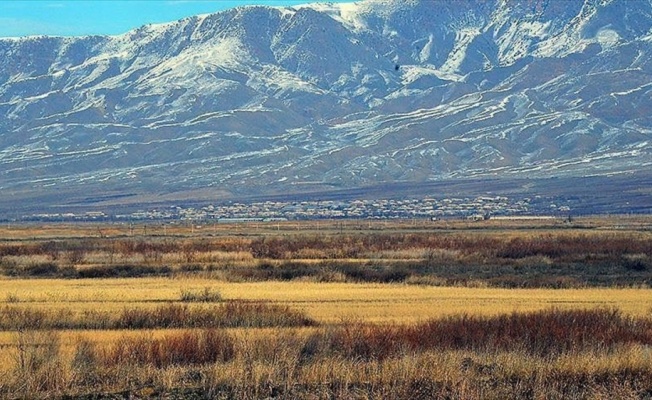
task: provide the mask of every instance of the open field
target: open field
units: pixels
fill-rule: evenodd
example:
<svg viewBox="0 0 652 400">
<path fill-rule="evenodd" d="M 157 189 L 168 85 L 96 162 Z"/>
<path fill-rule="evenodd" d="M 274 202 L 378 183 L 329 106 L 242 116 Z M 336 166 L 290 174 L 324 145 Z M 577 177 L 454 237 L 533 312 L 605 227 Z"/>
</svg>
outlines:
<svg viewBox="0 0 652 400">
<path fill-rule="evenodd" d="M 543 219 L 511 218 L 502 219 L 498 218 L 478 222 L 455 218 L 432 221 L 426 219 L 382 220 L 320 220 L 273 222 L 229 223 L 224 224 L 213 221 L 194 222 L 188 221 L 154 221 L 102 223 L 65 223 L 33 224 L 25 223 L 17 224 L 8 222 L 0 224 L 0 238 L 7 240 L 82 238 L 153 237 L 203 237 L 231 235 L 289 235 L 297 232 L 312 234 L 320 233 L 325 234 L 359 232 L 445 232 L 449 230 L 460 231 L 522 230 L 539 231 L 550 229 L 557 230 L 570 230 L 645 231 L 652 231 L 652 215 L 612 215 L 577 217 L 570 223 L 562 218 Z"/>
<path fill-rule="evenodd" d="M 652 292 L 649 287 L 652 270 L 652 232 L 647 218 L 589 218 L 569 224 L 555 220 L 473 222 L 459 221 L 401 221 L 388 224 L 364 221 L 291 223 L 267 225 L 163 226 L 63 225 L 2 227 L 0 248 L 0 397 L 149 398 L 416 399 L 555 398 L 649 398 L 652 394 Z"/>
<path fill-rule="evenodd" d="M 579 218 L 570 223 L 559 220 L 492 220 L 480 222 L 459 221 L 325 221 L 196 226 L 162 225 L 59 225 L 3 227 L 0 245 L 0 276 L 30 278 L 81 278 L 201 276 L 224 281 L 287 281 L 299 279 L 326 282 L 380 283 L 399 282 L 417 285 L 524 288 L 647 287 L 652 279 L 652 220 L 648 217 Z"/>
<path fill-rule="evenodd" d="M 412 323 L 428 319 L 464 313 L 471 315 L 496 315 L 515 312 L 535 311 L 550 308 L 568 309 L 599 308 L 617 308 L 630 315 L 645 316 L 652 314 L 652 290 L 627 288 L 555 289 L 523 289 L 440 287 L 399 284 L 385 284 L 325 283 L 298 281 L 282 282 L 223 282 L 199 278 L 132 278 L 134 279 L 58 280 L 44 279 L 40 280 L 20 279 L 0 280 L 0 301 L 13 307 L 24 307 L 54 311 L 72 308 L 78 311 L 99 311 L 118 312 L 127 307 L 152 308 L 172 302 L 179 302 L 183 291 L 199 293 L 206 289 L 219 292 L 224 299 L 234 300 L 261 301 L 290 307 L 301 311 L 323 324 L 337 323 L 343 319 L 357 319 L 377 323 Z"/>
</svg>

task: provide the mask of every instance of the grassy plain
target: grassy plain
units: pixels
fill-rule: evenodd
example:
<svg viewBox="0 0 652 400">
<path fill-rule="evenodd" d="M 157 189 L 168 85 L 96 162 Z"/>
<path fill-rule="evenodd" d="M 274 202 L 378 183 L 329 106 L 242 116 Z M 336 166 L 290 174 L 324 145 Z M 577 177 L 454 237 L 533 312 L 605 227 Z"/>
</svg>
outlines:
<svg viewBox="0 0 652 400">
<path fill-rule="evenodd" d="M 226 282 L 206 278 L 180 277 L 176 278 L 138 278 L 75 280 L 51 279 L 0 279 L 0 299 L 13 305 L 54 310 L 71 307 L 80 311 L 89 310 L 117 312 L 127 307 L 153 307 L 170 302 L 178 302 L 184 290 L 199 292 L 207 288 L 221 292 L 223 299 L 261 301 L 290 306 L 305 313 L 319 322 L 329 324 L 348 319 L 358 319 L 375 323 L 410 323 L 462 313 L 472 315 L 496 315 L 515 312 L 533 311 L 551 308 L 617 308 L 630 315 L 645 316 L 652 312 L 652 290 L 637 288 L 536 289 L 445 287 L 401 284 L 312 282 L 308 281 Z"/>
<path fill-rule="evenodd" d="M 392 222 L 346 221 L 229 225 L 94 225 L 2 226 L 0 234 L 0 327 L 0 398 L 46 398 L 70 396 L 81 398 L 311 398 L 479 399 L 492 398 L 650 398 L 652 388 L 652 217 L 583 218 L 570 224 L 559 220 L 521 221 L 402 221 Z"/>
</svg>

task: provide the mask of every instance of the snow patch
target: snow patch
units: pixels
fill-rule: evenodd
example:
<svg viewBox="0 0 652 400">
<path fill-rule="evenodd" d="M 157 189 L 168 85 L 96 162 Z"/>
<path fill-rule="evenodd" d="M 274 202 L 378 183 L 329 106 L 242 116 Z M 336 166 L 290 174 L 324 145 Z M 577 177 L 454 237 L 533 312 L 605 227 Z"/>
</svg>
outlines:
<svg viewBox="0 0 652 400">
<path fill-rule="evenodd" d="M 432 48 L 434 41 L 434 35 L 431 34 L 428 41 L 421 51 L 419 55 L 419 60 L 423 63 L 430 59 Z"/>
<path fill-rule="evenodd" d="M 438 70 L 434 66 L 428 65 L 423 66 L 415 65 L 406 65 L 401 67 L 402 75 L 402 85 L 408 85 L 423 77 L 432 76 L 438 79 L 447 81 L 460 82 L 463 80 L 463 76 Z"/>
<path fill-rule="evenodd" d="M 596 36 L 597 42 L 604 48 L 611 48 L 617 45 L 620 41 L 620 37 L 616 31 L 609 29 L 604 28 L 599 31 Z"/>
<path fill-rule="evenodd" d="M 496 38 L 499 48 L 500 60 L 503 65 L 510 65 L 529 54 L 531 46 L 536 41 L 545 43 L 549 36 L 551 22 L 529 21 L 521 21 L 510 25 L 507 31 L 503 36 Z M 548 51 L 557 51 L 550 46 L 545 46 L 537 50 L 541 52 Z M 558 46 L 559 37 L 551 41 L 554 46 Z"/>
<path fill-rule="evenodd" d="M 451 52 L 450 52 L 446 61 L 440 68 L 441 71 L 448 74 L 457 74 L 462 63 L 466 57 L 467 48 L 474 38 L 480 34 L 480 30 L 475 28 L 465 28 L 458 31 L 456 35 L 455 45 Z"/>
</svg>

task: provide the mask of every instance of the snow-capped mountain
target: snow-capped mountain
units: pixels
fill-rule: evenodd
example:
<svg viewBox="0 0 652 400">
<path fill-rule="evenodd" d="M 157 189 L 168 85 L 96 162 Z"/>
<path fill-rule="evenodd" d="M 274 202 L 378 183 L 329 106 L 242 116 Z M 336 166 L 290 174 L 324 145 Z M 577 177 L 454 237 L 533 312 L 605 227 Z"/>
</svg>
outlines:
<svg viewBox="0 0 652 400">
<path fill-rule="evenodd" d="M 313 4 L 287 8 L 243 7 L 160 25 L 148 25 L 119 36 L 66 38 L 46 37 L 0 39 L 0 194 L 19 198 L 63 194 L 80 197 L 137 195 L 209 188 L 216 193 L 256 193 L 295 192 L 327 187 L 343 188 L 387 182 L 490 176 L 537 177 L 609 174 L 646 169 L 652 164 L 652 0 L 368 0 L 346 4 Z"/>
</svg>

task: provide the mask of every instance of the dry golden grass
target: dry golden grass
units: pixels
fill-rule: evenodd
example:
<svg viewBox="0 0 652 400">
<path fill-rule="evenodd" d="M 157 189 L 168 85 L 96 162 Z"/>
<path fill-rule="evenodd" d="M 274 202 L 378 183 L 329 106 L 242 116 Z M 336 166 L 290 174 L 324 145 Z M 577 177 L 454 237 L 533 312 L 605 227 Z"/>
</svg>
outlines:
<svg viewBox="0 0 652 400">
<path fill-rule="evenodd" d="M 299 352 L 311 330 L 304 329 L 290 332 L 275 329 L 257 330 L 238 330 L 233 332 L 237 351 L 232 361 L 201 366 L 176 365 L 160 368 L 144 365 L 125 365 L 103 371 L 111 379 L 99 385 L 104 393 L 128 389 L 135 395 L 156 397 L 156 392 L 177 390 L 189 386 L 195 389 L 198 384 L 205 395 L 220 393 L 231 398 L 265 398 L 276 391 L 286 398 L 430 398 L 450 393 L 455 398 L 475 399 L 492 398 L 609 398 L 630 399 L 639 398 L 647 386 L 641 388 L 636 376 L 648 376 L 651 358 L 649 346 L 624 346 L 616 351 L 599 350 L 567 353 L 554 356 L 538 356 L 519 351 L 481 351 L 459 350 L 427 351 L 395 357 L 365 360 L 334 356 L 320 358 L 314 362 L 302 360 Z M 84 332 L 72 334 L 64 332 L 61 336 L 61 349 L 55 367 L 61 375 L 61 383 L 53 382 L 51 387 L 62 392 L 79 393 L 77 375 L 93 380 L 93 371 L 75 371 L 74 366 L 75 348 L 85 339 L 91 338 L 103 348 L 111 348 L 113 341 L 145 337 L 156 341 L 171 333 L 161 331 L 135 332 L 105 332 L 98 337 Z M 15 364 L 16 351 L 0 352 L 0 376 L 16 379 L 22 377 L 6 367 Z M 49 339 L 49 335 L 37 335 L 36 340 Z M 201 380 L 188 380 L 190 376 L 200 376 Z M 26 392 L 27 397 L 35 397 L 33 393 Z"/>
<path fill-rule="evenodd" d="M 129 306 L 153 307 L 163 302 L 178 301 L 183 290 L 200 291 L 206 288 L 219 291 L 225 299 L 262 300 L 289 306 L 302 311 L 319 321 L 329 323 L 351 318 L 383 323 L 391 322 L 406 323 L 453 314 L 487 315 L 538 310 L 553 307 L 560 309 L 614 307 L 621 309 L 624 313 L 638 316 L 649 315 L 652 308 L 652 291 L 645 289 L 592 288 L 588 289 L 517 289 L 441 287 L 395 284 L 322 283 L 306 281 L 274 282 L 249 282 L 237 283 L 198 278 L 136 278 L 129 279 L 66 280 L 39 279 L 35 280 L 21 279 L 0 280 L 0 302 L 50 309 L 71 308 L 78 310 L 118 311 Z"/>
<path fill-rule="evenodd" d="M 228 225 L 197 227 L 183 226 L 67 225 L 0 227 L 0 238 L 27 244 L 50 239 L 63 239 L 69 244 L 82 239 L 109 237 L 125 239 L 123 245 L 151 242 L 178 241 L 174 251 L 108 252 L 111 247 L 95 247 L 85 252 L 83 259 L 74 260 L 79 269 L 124 263 L 173 266 L 181 271 L 164 278 L 82 279 L 0 279 L 0 305 L 56 312 L 61 310 L 115 312 L 136 308 L 153 308 L 180 301 L 184 293 L 218 293 L 225 300 L 263 301 L 297 310 L 318 321 L 322 326 L 305 328 L 227 329 L 235 341 L 236 355 L 228 362 L 197 366 L 177 365 L 161 368 L 149 365 L 96 365 L 108 380 L 95 385 L 103 393 L 126 390 L 143 397 L 181 388 L 199 389 L 205 397 L 221 395 L 227 398 L 264 398 L 280 393 L 282 398 L 429 398 L 427 389 L 456 398 L 637 398 L 643 393 L 651 393 L 652 353 L 648 342 L 621 342 L 609 348 L 596 347 L 547 355 L 533 354 L 520 349 L 448 349 L 396 352 L 388 358 L 360 359 L 327 352 L 301 359 L 302 350 L 310 347 L 310 337 L 327 338 L 339 329 L 355 329 L 357 322 L 378 324 L 372 329 L 418 326 L 419 322 L 453 315 L 492 316 L 549 309 L 617 309 L 627 316 L 650 318 L 652 311 L 652 291 L 640 288 L 524 289 L 490 288 L 486 280 L 469 280 L 464 287 L 439 287 L 447 282 L 437 275 L 408 276 L 403 284 L 359 283 L 344 282 L 345 273 L 333 270 L 331 282 L 317 282 L 318 276 L 304 276 L 290 281 L 230 282 L 228 274 L 236 270 L 258 268 L 262 262 L 281 267 L 285 259 L 259 260 L 241 246 L 262 235 L 282 238 L 305 234 L 336 238 L 343 231 L 353 240 L 368 232 L 429 232 L 469 239 L 499 238 L 504 241 L 560 235 L 569 238 L 602 238 L 652 240 L 652 232 L 644 230 L 652 221 L 651 217 L 608 219 L 580 219 L 575 229 L 557 221 L 489 221 L 477 224 L 464 221 L 371 222 L 363 221 Z M 132 339 L 158 339 L 189 331 L 160 329 L 124 331 L 56 331 L 60 348 L 57 363 L 37 371 L 42 377 L 59 370 L 61 379 L 42 389 L 21 385 L 24 377 L 34 385 L 38 381 L 16 371 L 20 338 L 17 332 L 0 332 L 0 397 L 19 387 L 16 397 L 34 397 L 34 390 L 42 390 L 43 397 L 65 393 L 78 393 L 80 385 L 93 391 L 93 372 L 75 370 L 74 358 L 87 340 L 102 350 Z M 377 261 L 428 260 L 441 265 L 468 257 L 482 269 L 482 260 L 464 249 L 409 247 L 392 249 L 364 250 L 351 257 L 343 256 L 339 261 L 353 264 Z M 552 257 L 539 253 L 514 258 L 513 266 L 543 268 L 553 265 Z M 306 247 L 291 255 L 304 266 L 313 265 L 332 250 Z M 49 263 L 49 253 L 4 256 L 5 263 L 23 265 Z M 229 246 L 184 252 L 184 244 L 210 241 L 217 237 Z M 65 246 L 56 259 L 64 267 L 74 259 L 71 248 Z M 647 254 L 625 253 L 625 260 L 649 262 Z M 181 268 L 195 263 L 213 265 L 192 273 Z M 35 332 L 35 338 L 51 338 L 48 332 Z M 378 341 L 385 336 L 370 335 Z"/>
<path fill-rule="evenodd" d="M 226 283 L 195 279 L 148 279 L 144 278 L 82 281 L 30 280 L 1 281 L 2 285 L 16 283 L 17 290 L 30 288 L 34 302 L 13 302 L 10 306 L 43 307 L 92 307 L 99 310 L 111 310 L 136 305 L 154 305 L 180 298 L 179 287 L 197 291 L 211 284 L 227 298 L 260 299 L 300 308 L 324 322 L 338 324 L 311 328 L 228 329 L 228 334 L 234 338 L 235 352 L 232 360 L 204 365 L 174 365 L 161 367 L 139 364 L 105 364 L 106 357 L 116 346 L 141 341 L 164 341 L 168 337 L 193 330 L 59 331 L 56 336 L 58 344 L 55 361 L 33 369 L 18 369 L 20 332 L 0 332 L 0 375 L 6 383 L 0 383 L 0 393 L 15 391 L 22 397 L 49 397 L 56 394 L 108 393 L 127 390 L 134 396 L 155 398 L 163 393 L 174 392 L 179 397 L 186 397 L 178 390 L 188 390 L 206 397 L 223 396 L 227 398 L 265 398 L 277 392 L 284 398 L 351 398 L 356 393 L 362 398 L 425 399 L 450 393 L 456 398 L 474 399 L 493 398 L 608 398 L 607 394 L 634 399 L 650 387 L 644 383 L 650 375 L 652 356 L 649 346 L 625 343 L 619 347 L 582 349 L 559 354 L 539 355 L 511 348 L 467 350 L 448 349 L 398 352 L 393 356 L 367 359 L 333 353 L 340 348 L 324 348 L 306 359 L 302 357 L 313 336 L 327 341 L 339 328 L 356 330 L 356 322 L 340 321 L 341 317 L 377 322 L 413 323 L 421 319 L 459 313 L 489 315 L 545 308 L 600 308 L 606 305 L 635 310 L 638 315 L 649 315 L 651 295 L 642 290 L 514 290 L 418 287 L 403 285 L 322 284 L 310 282 Z M 78 356 L 83 343 L 92 342 L 96 356 L 89 358 L 92 368 L 80 370 Z M 52 339 L 48 332 L 35 332 L 26 354 L 41 354 L 41 341 Z M 69 291 L 77 296 L 74 302 L 53 295 L 45 289 Z M 393 345 L 382 341 L 382 335 L 370 335 L 382 345 Z M 59 378 L 55 381 L 42 380 L 55 373 Z M 355 332 L 348 340 L 356 340 Z"/>
</svg>

